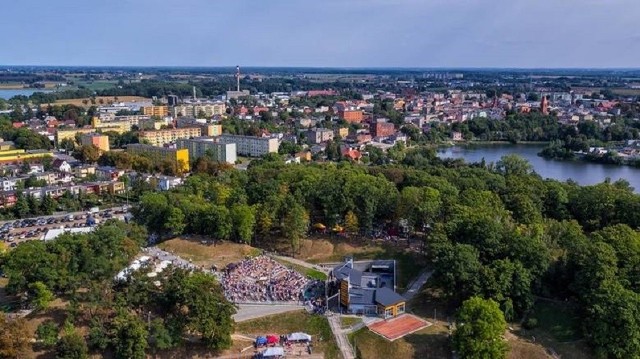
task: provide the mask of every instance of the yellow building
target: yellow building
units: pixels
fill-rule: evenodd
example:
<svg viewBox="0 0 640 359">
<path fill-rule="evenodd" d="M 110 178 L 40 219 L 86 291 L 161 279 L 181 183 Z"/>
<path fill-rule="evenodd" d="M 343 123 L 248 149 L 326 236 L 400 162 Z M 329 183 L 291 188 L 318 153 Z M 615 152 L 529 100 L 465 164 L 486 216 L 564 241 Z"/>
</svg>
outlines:
<svg viewBox="0 0 640 359">
<path fill-rule="evenodd" d="M 189 171 L 189 153 L 188 149 L 174 149 L 141 144 L 131 144 L 127 146 L 127 152 L 133 154 L 148 157 L 157 164 L 167 160 L 175 164 L 179 171 L 183 173 Z"/>
<path fill-rule="evenodd" d="M 45 150 L 36 150 L 28 151 L 21 149 L 9 149 L 5 150 L 0 150 L 0 163 L 6 164 L 13 163 L 20 163 L 24 161 L 35 161 L 40 160 L 46 157 L 52 157 L 52 153 Z"/>
<path fill-rule="evenodd" d="M 341 127 L 343 128 L 338 128 L 336 132 L 337 132 L 336 134 L 342 138 L 343 139 L 344 139 L 348 136 L 349 132 L 349 128 L 345 127 Z"/>
<path fill-rule="evenodd" d="M 116 132 L 120 134 L 131 131 L 132 125 L 130 120 L 126 120 L 103 121 L 97 117 L 92 117 L 92 126 L 95 130 L 99 129 L 103 132 L 110 131 Z"/>
<path fill-rule="evenodd" d="M 141 111 L 143 115 L 150 116 L 155 116 L 164 117 L 168 116 L 169 112 L 168 106 L 144 106 L 146 107 L 141 107 Z"/>
<path fill-rule="evenodd" d="M 191 127 L 187 128 L 167 129 L 162 130 L 142 131 L 139 134 L 139 140 L 142 144 L 144 142 L 154 146 L 160 146 L 174 142 L 179 139 L 192 138 L 202 136 L 202 129 L 199 127 Z"/>
<path fill-rule="evenodd" d="M 95 132 L 95 130 L 91 128 L 82 128 L 80 129 L 75 129 L 57 130 L 56 135 L 56 145 L 59 145 L 63 140 L 68 139 L 75 141 L 75 138 L 76 134 L 86 134 Z"/>
<path fill-rule="evenodd" d="M 88 134 L 83 134 L 81 137 L 81 145 L 93 145 L 103 152 L 107 152 L 110 151 L 109 137 L 108 136 L 96 133 L 92 133 Z"/>
</svg>

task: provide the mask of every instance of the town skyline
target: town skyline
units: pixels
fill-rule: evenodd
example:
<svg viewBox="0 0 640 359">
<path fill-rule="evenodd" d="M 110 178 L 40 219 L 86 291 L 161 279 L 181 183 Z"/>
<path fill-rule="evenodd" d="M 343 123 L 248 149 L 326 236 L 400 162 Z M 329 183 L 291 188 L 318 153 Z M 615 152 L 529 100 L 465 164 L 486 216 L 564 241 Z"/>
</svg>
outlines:
<svg viewBox="0 0 640 359">
<path fill-rule="evenodd" d="M 248 64 L 264 67 L 416 68 L 636 68 L 640 47 L 640 32 L 635 31 L 633 14 L 640 10 L 640 5 L 629 0 L 597 1 L 568 0 L 558 4 L 548 0 L 532 3 L 521 1 L 444 1 L 386 0 L 341 2 L 333 0 L 318 3 L 278 0 L 263 4 L 246 1 L 212 3 L 199 0 L 191 0 L 180 4 L 164 1 L 102 1 L 86 3 L 75 0 L 61 0 L 56 2 L 34 6 L 32 1 L 7 4 L 4 8 L 6 19 L 0 26 L 0 31 L 13 37 L 0 56 L 0 64 L 35 66 L 128 66 L 215 67 Z"/>
</svg>

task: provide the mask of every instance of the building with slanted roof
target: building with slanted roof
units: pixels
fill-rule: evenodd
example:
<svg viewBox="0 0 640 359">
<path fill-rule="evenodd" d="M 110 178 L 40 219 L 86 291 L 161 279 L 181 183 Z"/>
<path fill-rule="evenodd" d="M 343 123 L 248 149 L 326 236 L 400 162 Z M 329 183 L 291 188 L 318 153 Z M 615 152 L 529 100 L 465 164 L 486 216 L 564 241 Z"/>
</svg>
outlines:
<svg viewBox="0 0 640 359">
<path fill-rule="evenodd" d="M 395 274 L 396 264 L 395 260 L 379 260 L 354 263 L 353 258 L 347 258 L 344 263 L 334 268 L 330 274 L 330 280 L 336 284 L 340 305 L 349 312 L 354 314 L 377 315 L 386 318 L 394 317 L 404 313 L 406 309 L 406 299 L 399 294 L 395 292 Z"/>
</svg>

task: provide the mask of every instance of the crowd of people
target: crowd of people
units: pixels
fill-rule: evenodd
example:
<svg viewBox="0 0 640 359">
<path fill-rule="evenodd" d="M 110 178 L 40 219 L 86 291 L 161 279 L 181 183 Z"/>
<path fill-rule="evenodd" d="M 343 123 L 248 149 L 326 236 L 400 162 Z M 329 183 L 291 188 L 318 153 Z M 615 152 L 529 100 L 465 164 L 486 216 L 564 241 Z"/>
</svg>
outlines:
<svg viewBox="0 0 640 359">
<path fill-rule="evenodd" d="M 288 268 L 267 256 L 259 256 L 254 258 L 244 260 L 238 263 L 230 264 L 225 270 L 222 276 L 222 283 L 227 300 L 237 303 L 248 302 L 290 302 L 304 300 L 303 295 L 305 288 L 310 281 L 298 272 Z"/>
</svg>

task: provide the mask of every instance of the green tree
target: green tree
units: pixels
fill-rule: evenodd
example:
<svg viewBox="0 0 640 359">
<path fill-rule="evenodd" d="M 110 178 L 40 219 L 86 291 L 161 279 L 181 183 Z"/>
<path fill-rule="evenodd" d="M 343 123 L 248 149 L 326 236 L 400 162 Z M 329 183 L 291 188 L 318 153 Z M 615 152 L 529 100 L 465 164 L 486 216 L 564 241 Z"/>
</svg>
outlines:
<svg viewBox="0 0 640 359">
<path fill-rule="evenodd" d="M 166 327 L 163 320 L 158 318 L 151 321 L 151 326 L 149 342 L 155 348 L 160 350 L 164 350 L 172 348 L 177 344 L 174 339 L 170 332 Z"/>
<path fill-rule="evenodd" d="M 533 170 L 533 168 L 529 162 L 525 159 L 517 155 L 512 154 L 503 156 L 496 164 L 496 168 L 498 172 L 506 176 L 513 175 L 525 175 L 530 174 Z"/>
<path fill-rule="evenodd" d="M 148 345 L 147 341 L 148 333 L 145 324 L 135 315 L 127 313 L 120 313 L 114 320 L 113 324 L 114 330 L 113 344 L 116 358 L 125 359 L 142 359 L 146 358 L 145 351 Z"/>
<path fill-rule="evenodd" d="M 345 215 L 344 222 L 345 230 L 349 233 L 353 234 L 354 233 L 358 233 L 359 227 L 358 219 L 356 215 L 353 211 L 348 211 Z"/>
<path fill-rule="evenodd" d="M 304 237 L 308 229 L 309 223 L 309 217 L 305 209 L 301 205 L 294 203 L 288 210 L 284 217 L 282 231 L 284 235 L 289 241 L 294 253 L 299 250 L 300 242 Z"/>
<path fill-rule="evenodd" d="M 26 218 L 28 215 L 30 211 L 28 199 L 26 197 L 22 192 L 18 192 L 17 197 L 16 203 L 13 208 L 14 215 L 18 218 Z"/>
<path fill-rule="evenodd" d="M 251 242 L 256 224 L 255 211 L 252 207 L 245 204 L 237 204 L 231 207 L 230 213 L 234 236 L 238 240 L 247 243 L 251 243 Z"/>
<path fill-rule="evenodd" d="M 39 325 L 36 330 L 36 338 L 46 347 L 50 348 L 54 346 L 58 340 L 58 336 L 59 330 L 58 325 L 52 320 L 46 320 Z"/>
<path fill-rule="evenodd" d="M 182 234 L 185 228 L 186 228 L 185 217 L 184 213 L 177 207 L 171 207 L 166 218 L 166 221 L 164 225 L 165 230 L 174 235 L 178 235 Z"/>
<path fill-rule="evenodd" d="M 453 344 L 461 358 L 470 359 L 476 358 L 480 359 L 493 358 L 491 359 L 505 358 L 508 350 L 508 347 L 503 336 L 506 329 L 506 322 L 504 316 L 497 303 L 490 299 L 486 300 L 479 297 L 472 297 L 464 302 L 457 314 L 456 319 L 456 328 L 453 334 Z"/>
<path fill-rule="evenodd" d="M 56 345 L 55 353 L 56 355 L 56 359 L 84 359 L 88 358 L 88 350 L 87 345 L 84 339 L 81 335 L 74 331 L 67 334 L 59 339 Z"/>
<path fill-rule="evenodd" d="M 53 294 L 42 281 L 37 281 L 29 285 L 29 290 L 30 302 L 33 307 L 37 310 L 42 310 L 46 309 L 54 298 Z"/>
<path fill-rule="evenodd" d="M 40 212 L 45 215 L 49 215 L 53 214 L 56 208 L 56 204 L 54 200 L 52 199 L 50 195 L 46 194 L 43 198 L 40 204 Z"/>
</svg>

